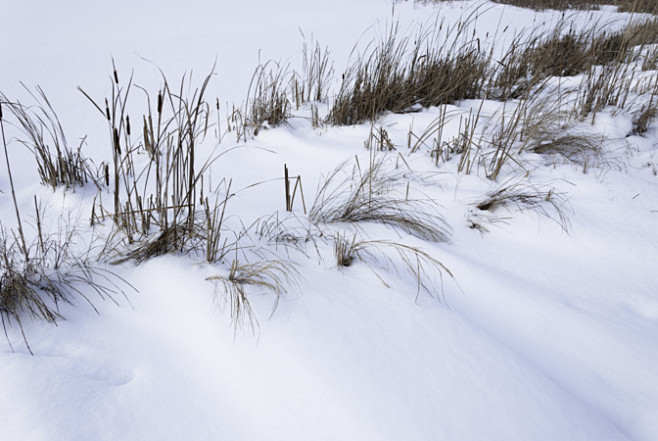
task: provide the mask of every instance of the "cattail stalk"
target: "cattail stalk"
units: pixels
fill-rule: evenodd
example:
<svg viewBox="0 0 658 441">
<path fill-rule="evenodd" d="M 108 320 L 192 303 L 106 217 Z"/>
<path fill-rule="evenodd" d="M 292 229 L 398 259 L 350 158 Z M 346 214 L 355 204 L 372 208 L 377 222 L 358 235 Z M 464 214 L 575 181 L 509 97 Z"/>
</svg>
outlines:
<svg viewBox="0 0 658 441">
<path fill-rule="evenodd" d="M 10 184 L 12 196 L 16 214 L 18 225 L 18 229 L 21 240 L 22 249 L 26 262 L 29 261 L 29 257 L 27 249 L 20 216 L 20 212 L 18 206 L 15 191 L 8 154 L 8 150 L 6 140 L 4 128 L 4 124 L 2 112 L 2 105 L 0 101 L 0 128 L 2 133 L 2 137 L 7 168 Z"/>
</svg>

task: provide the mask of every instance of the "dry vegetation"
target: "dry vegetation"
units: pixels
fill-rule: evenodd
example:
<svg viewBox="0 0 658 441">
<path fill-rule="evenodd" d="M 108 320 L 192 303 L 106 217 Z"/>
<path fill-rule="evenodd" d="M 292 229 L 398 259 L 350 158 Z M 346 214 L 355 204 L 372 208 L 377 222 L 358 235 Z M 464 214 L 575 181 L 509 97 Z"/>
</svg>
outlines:
<svg viewBox="0 0 658 441">
<path fill-rule="evenodd" d="M 649 13 L 654 14 L 658 13 L 658 4 L 653 0 L 492 0 L 498 3 L 537 10 L 553 9 L 557 10 L 580 9 L 588 10 L 591 9 L 597 9 L 601 6 L 607 5 L 616 6 L 619 12 L 628 12 Z M 415 0 L 421 2 L 459 1 L 461 0 Z"/>
<path fill-rule="evenodd" d="M 326 224 L 340 222 L 375 222 L 393 226 L 425 240 L 437 242 L 447 241 L 450 233 L 450 228 L 438 212 L 438 206 L 432 200 L 412 199 L 398 190 L 401 180 L 400 174 L 388 167 L 386 156 L 378 157 L 372 154 L 370 163 L 364 171 L 358 164 L 353 167 L 351 173 L 346 174 L 347 163 L 340 164 L 325 180 L 319 189 L 314 203 L 309 213 L 309 219 L 315 224 Z"/>
<path fill-rule="evenodd" d="M 617 32 L 575 31 L 565 22 L 548 34 L 519 35 L 500 61 L 494 61 L 482 42 L 472 39 L 468 19 L 451 27 L 439 22 L 413 36 L 402 36 L 395 25 L 355 57 L 342 75 L 336 94 L 331 94 L 334 71 L 329 50 L 312 41 L 305 43 L 302 73 L 273 61 L 256 68 L 244 105 L 227 109 L 225 132 L 221 132 L 218 100 L 212 104 L 207 97 L 212 71 L 197 85 L 186 75 L 175 86 L 163 75 L 157 95 L 135 85 L 132 78 L 122 83 L 116 68 L 112 70 L 110 96 L 96 99 L 80 89 L 108 126 L 110 162 L 96 165 L 83 155 L 84 142 L 77 148 L 70 147 L 55 111 L 40 87 L 32 95 L 36 104 L 27 106 L 0 94 L 0 118 L 7 171 L 16 218 L 16 228 L 1 228 L 0 246 L 0 315 L 4 326 L 31 316 L 54 322 L 59 316 L 58 304 L 95 290 L 104 299 L 123 293 L 121 280 L 103 268 L 103 262 L 139 264 L 163 254 L 184 254 L 226 270 L 224 275 L 209 278 L 226 297 L 235 326 L 255 323 L 248 297 L 249 286 L 264 289 L 279 298 L 299 278 L 293 264 L 278 256 L 281 244 L 305 252 L 307 244 L 332 243 L 338 268 L 349 267 L 355 259 L 370 263 L 382 262 L 401 267 L 417 280 L 419 290 L 441 298 L 433 282 L 450 271 L 428 251 L 390 240 L 348 239 L 345 233 L 328 233 L 330 226 L 380 223 L 430 242 L 448 242 L 451 232 L 435 200 L 410 196 L 409 180 L 391 165 L 391 156 L 400 154 L 386 130 L 375 123 L 386 112 L 414 112 L 433 105 L 441 108 L 438 118 L 418 134 L 409 128 L 408 153 L 429 153 L 437 167 L 455 158 L 457 174 L 480 174 L 492 181 L 492 189 L 471 209 L 470 226 L 484 232 L 486 223 L 502 219 L 493 213 L 503 207 L 537 211 L 569 230 L 567 197 L 547 187 L 532 184 L 523 161 L 525 153 L 580 164 L 585 172 L 592 163 L 604 163 L 603 141 L 578 128 L 594 121 L 598 113 L 609 106 L 632 113 L 635 135 L 648 132 L 656 118 L 658 21 L 635 21 Z M 225 226 L 228 206 L 234 195 L 230 181 L 217 179 L 211 188 L 210 167 L 221 155 L 199 158 L 199 147 L 215 128 L 219 143 L 229 131 L 244 143 L 263 129 L 285 123 L 304 104 L 311 104 L 313 126 L 371 123 L 372 130 L 364 146 L 371 152 L 369 164 L 341 164 L 322 181 L 306 220 L 308 225 L 297 230 L 271 216 L 236 233 Z M 35 199 L 37 224 L 26 233 L 15 193 L 4 125 L 8 117 L 21 134 L 16 140 L 34 154 L 41 183 L 55 189 L 93 184 L 97 191 L 90 216 L 91 230 L 104 232 L 103 247 L 78 251 L 71 247 L 77 234 L 73 226 L 65 236 L 50 236 L 41 232 L 41 216 Z M 486 118 L 481 115 L 482 107 L 460 117 L 457 136 L 446 137 L 443 129 L 456 115 L 446 111 L 446 105 L 468 99 L 501 101 L 500 111 Z M 566 1 L 506 1 L 525 7 L 566 7 Z M 255 252 L 240 242 L 254 235 L 264 239 L 264 253 Z M 647 3 L 618 1 L 620 8 L 651 12 Z M 290 192 L 290 177 L 286 175 L 286 210 L 291 212 L 295 191 Z M 561 87 L 561 77 L 581 75 L 579 86 Z M 128 112 L 138 101 L 143 117 L 132 121 Z M 324 121 L 316 114 L 319 101 L 330 109 Z M 522 171 L 525 180 L 513 181 L 507 176 Z M 567 2 L 572 6 L 593 6 L 593 2 Z"/>
</svg>

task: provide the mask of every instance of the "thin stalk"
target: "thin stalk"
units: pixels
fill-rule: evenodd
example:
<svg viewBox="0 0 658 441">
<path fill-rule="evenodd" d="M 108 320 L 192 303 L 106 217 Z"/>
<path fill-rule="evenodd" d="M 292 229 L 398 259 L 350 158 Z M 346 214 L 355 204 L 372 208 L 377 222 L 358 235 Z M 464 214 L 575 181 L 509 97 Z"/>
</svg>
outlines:
<svg viewBox="0 0 658 441">
<path fill-rule="evenodd" d="M 30 261 L 23 232 L 22 224 L 19 210 L 16 198 L 15 191 L 8 154 L 8 150 L 6 140 L 4 126 L 2 111 L 2 105 L 0 102 L 0 129 L 2 133 L 2 137 L 7 168 L 10 184 L 12 196 L 16 214 L 18 225 L 19 234 L 21 239 L 22 250 L 25 257 L 26 262 Z"/>
</svg>

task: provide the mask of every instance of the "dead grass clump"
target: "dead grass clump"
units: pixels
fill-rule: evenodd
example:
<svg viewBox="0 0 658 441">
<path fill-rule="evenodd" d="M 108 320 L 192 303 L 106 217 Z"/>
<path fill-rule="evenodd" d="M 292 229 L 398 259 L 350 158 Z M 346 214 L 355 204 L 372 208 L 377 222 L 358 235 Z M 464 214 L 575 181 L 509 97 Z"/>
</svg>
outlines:
<svg viewBox="0 0 658 441">
<path fill-rule="evenodd" d="M 593 159 L 602 159 L 602 151 L 603 139 L 592 134 L 576 130 L 573 120 L 575 116 L 560 104 L 569 101 L 574 93 L 570 90 L 562 91 L 558 87 L 545 90 L 544 96 L 538 96 L 530 100 L 530 104 L 524 114 L 521 131 L 523 138 L 521 151 L 529 151 L 543 155 L 558 156 L 568 161 L 580 164 L 591 163 Z"/>
<path fill-rule="evenodd" d="M 156 110 L 152 111 L 152 99 L 146 91 L 146 113 L 143 117 L 143 137 L 134 141 L 127 109 L 133 82 L 132 77 L 124 87 L 120 82 L 115 69 L 111 77 L 112 91 L 104 106 L 99 105 L 83 91 L 85 95 L 107 121 L 110 135 L 110 145 L 113 156 L 111 182 L 113 202 L 113 211 L 108 212 L 104 207 L 98 207 L 98 211 L 112 218 L 115 225 L 131 243 L 150 233 L 153 225 L 165 230 L 171 225 L 187 225 L 190 229 L 194 222 L 202 191 L 199 184 L 210 161 L 203 163 L 196 157 L 197 146 L 206 136 L 209 125 L 210 104 L 205 100 L 205 93 L 212 75 L 212 71 L 197 88 L 192 88 L 191 76 L 183 76 L 177 90 L 172 88 L 163 74 L 163 88 L 157 93 Z M 142 169 L 138 168 L 143 158 L 148 158 Z"/>
<path fill-rule="evenodd" d="M 500 61 L 496 64 L 487 87 L 487 97 L 498 100 L 521 99 L 527 99 L 534 93 L 536 88 L 542 88 L 547 78 L 557 76 L 571 76 L 579 74 L 588 68 L 591 64 L 590 48 L 591 36 L 590 32 L 579 33 L 573 30 L 564 32 L 565 21 L 558 24 L 556 28 L 547 35 L 520 35 L 512 42 Z"/>
<path fill-rule="evenodd" d="M 498 100 L 516 99 L 527 97 L 535 87 L 540 87 L 546 78 L 560 76 L 571 76 L 590 72 L 594 66 L 602 66 L 609 71 L 621 69 L 621 64 L 636 60 L 643 52 L 643 48 L 658 42 L 658 22 L 654 20 L 628 22 L 626 27 L 618 31 L 597 33 L 595 28 L 579 32 L 570 28 L 565 31 L 566 21 L 560 23 L 547 35 L 526 37 L 522 34 L 514 40 L 500 62 L 496 65 L 487 89 L 487 96 Z"/>
<path fill-rule="evenodd" d="M 304 253 L 305 244 L 315 239 L 315 232 L 307 226 L 304 226 L 300 220 L 293 216 L 289 216 L 283 219 L 279 219 L 279 212 L 258 220 L 254 226 L 254 231 L 257 237 L 269 246 L 277 248 L 282 247 L 286 249 L 291 248 Z M 290 225 L 291 221 L 297 221 L 299 225 L 295 226 Z"/>
<path fill-rule="evenodd" d="M 294 100 L 298 110 L 302 103 L 311 102 L 322 102 L 327 100 L 329 87 L 333 77 L 334 72 L 333 63 L 330 58 L 330 52 L 327 46 L 322 48 L 318 42 L 311 37 L 308 41 L 302 31 L 302 36 L 304 40 L 302 52 L 303 56 L 302 75 L 294 75 L 291 87 Z"/>
<path fill-rule="evenodd" d="M 279 299 L 287 292 L 287 288 L 295 285 L 299 274 L 293 264 L 280 260 L 265 260 L 253 263 L 240 263 L 236 257 L 231 264 L 228 274 L 224 276 L 212 276 L 205 279 L 214 283 L 217 289 L 225 292 L 230 309 L 231 318 L 236 330 L 244 324 L 245 318 L 254 332 L 257 321 L 250 303 L 247 291 L 248 286 L 263 289 L 276 295 L 272 313 L 276 309 Z"/>
<path fill-rule="evenodd" d="M 17 139 L 33 153 L 37 162 L 39 176 L 43 185 L 48 185 L 54 190 L 59 186 L 70 188 L 77 186 L 84 186 L 90 181 L 100 188 L 103 184 L 92 170 L 89 162 L 82 154 L 83 139 L 77 148 L 70 147 L 57 115 L 43 90 L 38 86 L 35 93 L 28 91 L 37 104 L 33 106 L 26 106 L 17 101 L 12 102 L 4 95 L 0 93 L 0 101 L 4 102 L 6 107 L 14 118 L 14 124 L 21 130 L 23 137 Z"/>
<path fill-rule="evenodd" d="M 373 119 L 385 112 L 405 112 L 419 106 L 426 107 L 450 103 L 460 100 L 480 97 L 483 89 L 489 68 L 489 60 L 480 49 L 479 42 L 470 40 L 466 35 L 466 23 L 461 23 L 440 39 L 435 33 L 421 32 L 413 40 L 398 37 L 398 26 L 391 27 L 385 37 L 364 54 L 359 56 L 343 75 L 342 84 L 328 117 L 329 122 L 336 125 L 356 124 Z"/>
<path fill-rule="evenodd" d="M 532 210 L 556 222 L 566 232 L 570 231 L 569 211 L 565 194 L 555 192 L 553 188 L 548 188 L 544 186 L 536 186 L 529 184 L 518 178 L 510 178 L 495 186 L 480 200 L 473 205 L 479 210 L 492 212 L 501 207 L 515 207 L 518 211 Z"/>
<path fill-rule="evenodd" d="M 522 138 L 523 120 L 530 103 L 530 100 L 523 100 L 519 104 L 514 106 L 510 113 L 507 109 L 507 104 L 505 104 L 500 112 L 500 117 L 494 121 L 494 127 L 491 132 L 489 139 L 485 141 L 489 146 L 486 152 L 483 152 L 481 159 L 483 161 L 487 178 L 495 181 L 506 166 L 512 162 L 519 165 L 517 158 L 523 147 Z"/>
<path fill-rule="evenodd" d="M 129 260 L 133 260 L 137 264 L 139 264 L 156 257 L 163 255 L 189 252 L 192 249 L 196 248 L 200 238 L 200 234 L 196 231 L 190 231 L 188 225 L 169 225 L 153 236 L 139 242 L 136 246 L 126 253 L 122 253 L 123 257 L 113 260 L 112 263 L 117 264 L 123 263 Z"/>
<path fill-rule="evenodd" d="M 340 176 L 344 173 L 347 163 L 343 163 L 329 175 L 318 191 L 314 204 L 309 213 L 309 219 L 315 224 L 341 222 L 375 222 L 393 226 L 423 239 L 438 242 L 448 241 L 450 230 L 446 222 L 437 212 L 437 206 L 430 201 L 410 199 L 396 190 L 395 185 L 400 178 L 399 174 L 387 169 L 385 157 L 377 158 L 373 157 L 369 167 L 362 171 L 357 165 L 349 176 L 341 180 Z"/>
<path fill-rule="evenodd" d="M 578 33 L 572 30 L 563 35 L 559 26 L 549 37 L 530 48 L 526 55 L 529 60 L 529 71 L 542 78 L 554 76 L 571 76 L 579 74 L 587 68 L 590 62 L 588 54 L 589 44 L 590 37 L 588 33 Z"/>
<path fill-rule="evenodd" d="M 527 149 L 539 154 L 558 155 L 570 161 L 583 164 L 593 157 L 600 157 L 601 141 L 593 139 L 592 135 L 582 134 L 573 134 L 563 133 L 556 136 L 548 134 L 542 140 L 536 140 L 527 147 Z"/>
<path fill-rule="evenodd" d="M 653 0 L 608 0 L 608 2 L 618 6 L 618 11 L 621 12 L 647 13 L 656 15 L 658 12 L 658 4 Z"/>
<path fill-rule="evenodd" d="M 633 134 L 641 135 L 647 132 L 650 126 L 658 117 L 658 109 L 651 101 L 647 105 L 643 106 L 633 119 Z"/>
<path fill-rule="evenodd" d="M 291 105 L 289 97 L 289 89 L 292 76 L 288 71 L 288 66 L 283 66 L 273 61 L 269 61 L 257 67 L 253 75 L 249 88 L 247 102 L 245 106 L 245 122 L 253 131 L 255 136 L 266 122 L 270 127 L 274 127 L 286 121 L 290 117 Z M 247 131 L 245 128 L 244 134 L 245 138 Z"/>
<path fill-rule="evenodd" d="M 7 327 L 15 323 L 19 326 L 27 349 L 32 354 L 23 326 L 23 319 L 27 318 L 55 323 L 61 318 L 58 306 L 62 303 L 69 303 L 77 297 L 82 297 L 97 312 L 93 303 L 86 293 L 94 292 L 103 300 L 108 299 L 116 303 L 116 296 L 125 296 L 124 286 L 130 286 L 127 282 L 115 274 L 95 265 L 86 254 L 73 251 L 77 236 L 76 232 L 68 227 L 54 235 L 44 235 L 39 226 L 37 239 L 25 249 L 18 243 L 14 231 L 9 236 L 3 227 L 0 231 L 0 318 L 8 341 Z"/>
<path fill-rule="evenodd" d="M 210 166 L 219 156 L 211 156 L 204 161 L 196 155 L 199 144 L 204 141 L 208 131 L 211 106 L 206 100 L 207 89 L 214 71 L 205 76 L 199 86 L 193 87 L 191 75 L 184 75 L 175 90 L 163 74 L 163 86 L 154 100 L 144 88 L 146 100 L 141 136 L 133 140 L 127 106 L 133 84 L 132 77 L 124 87 L 115 71 L 111 77 L 112 89 L 110 97 L 105 100 L 105 109 L 84 93 L 107 121 L 110 131 L 113 156 L 112 191 L 114 211 L 105 210 L 100 196 L 92 214 L 92 224 L 109 216 L 114 222 L 114 231 L 108 238 L 105 252 L 113 258 L 120 254 L 119 262 L 132 259 L 139 263 L 149 258 L 168 253 L 185 253 L 201 251 L 209 262 L 218 261 L 225 253 L 226 241 L 222 240 L 221 231 L 227 202 L 230 197 L 230 184 L 223 180 L 204 194 L 204 175 L 207 183 Z"/>
<path fill-rule="evenodd" d="M 629 22 L 625 28 L 619 31 L 613 32 L 606 32 L 593 38 L 589 51 L 591 54 L 592 64 L 600 65 L 604 65 L 615 62 L 625 62 L 632 61 L 641 50 L 641 48 L 658 43 L 658 20 L 654 19 Z"/>
<path fill-rule="evenodd" d="M 612 5 L 617 6 L 619 12 L 624 12 L 647 13 L 654 14 L 658 13 L 658 6 L 654 0 L 493 0 L 498 3 L 537 10 L 551 9 L 560 10 L 576 9 L 585 10 L 595 10 L 604 5 Z"/>
<path fill-rule="evenodd" d="M 354 236 L 350 239 L 339 233 L 334 238 L 334 251 L 338 268 L 350 267 L 356 258 L 366 264 L 383 261 L 389 266 L 395 266 L 394 260 L 386 254 L 385 250 L 393 250 L 401 261 L 406 272 L 413 276 L 417 283 L 417 295 L 422 291 L 434 298 L 444 300 L 443 289 L 443 275 L 447 274 L 450 278 L 454 279 L 453 275 L 443 263 L 422 249 L 402 243 L 385 240 L 359 240 Z M 437 275 L 441 288 L 436 286 Z"/>
<path fill-rule="evenodd" d="M 597 113 L 608 106 L 616 106 L 623 109 L 633 85 L 634 76 L 628 64 L 613 64 L 600 67 L 594 65 L 583 79 L 578 91 L 578 96 L 575 103 L 574 113 L 582 119 L 591 115 L 593 121 Z"/>
<path fill-rule="evenodd" d="M 558 10 L 575 9 L 582 9 L 586 10 L 593 9 L 598 9 L 600 2 L 596 0 L 493 0 L 497 3 L 506 4 L 519 7 L 537 10 L 552 9 Z"/>
</svg>

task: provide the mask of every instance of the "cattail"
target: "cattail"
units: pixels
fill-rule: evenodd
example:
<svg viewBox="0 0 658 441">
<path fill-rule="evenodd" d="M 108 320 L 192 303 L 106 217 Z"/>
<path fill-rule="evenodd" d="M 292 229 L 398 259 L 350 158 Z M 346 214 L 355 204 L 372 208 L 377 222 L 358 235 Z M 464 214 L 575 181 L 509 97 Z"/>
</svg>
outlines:
<svg viewBox="0 0 658 441">
<path fill-rule="evenodd" d="M 108 121 L 111 121 L 110 111 L 109 108 L 109 104 L 107 98 L 105 99 L 106 109 L 106 117 Z"/>
<path fill-rule="evenodd" d="M 127 135 L 129 136 L 131 135 L 130 120 L 128 114 L 126 117 L 126 127 Z"/>
<path fill-rule="evenodd" d="M 113 131 L 114 137 L 114 143 L 115 149 L 118 154 L 121 154 L 120 144 L 120 140 L 118 131 L 115 127 Z"/>
<path fill-rule="evenodd" d="M 2 102 L 0 102 L 0 119 L 1 121 L 3 117 L 2 110 Z"/>
<path fill-rule="evenodd" d="M 161 92 L 159 90 L 158 95 L 158 101 L 157 110 L 159 114 L 163 114 L 162 113 L 163 100 Z"/>
<path fill-rule="evenodd" d="M 118 86 L 119 82 L 118 74 L 116 70 L 117 69 L 113 69 L 113 73 L 115 82 Z"/>
<path fill-rule="evenodd" d="M 147 123 L 145 114 L 144 116 L 143 137 L 146 151 L 150 154 L 151 152 L 151 146 Z"/>
</svg>

